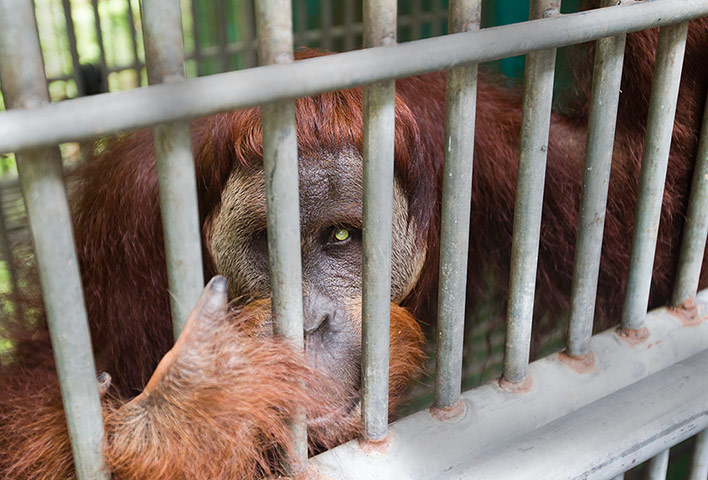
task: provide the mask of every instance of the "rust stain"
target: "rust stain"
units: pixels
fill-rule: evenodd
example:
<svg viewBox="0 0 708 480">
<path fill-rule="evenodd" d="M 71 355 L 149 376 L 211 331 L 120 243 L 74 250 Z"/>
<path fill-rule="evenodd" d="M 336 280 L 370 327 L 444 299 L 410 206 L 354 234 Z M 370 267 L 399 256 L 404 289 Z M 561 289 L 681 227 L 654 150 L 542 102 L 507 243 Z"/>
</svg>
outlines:
<svg viewBox="0 0 708 480">
<path fill-rule="evenodd" d="M 573 356 L 564 351 L 558 354 L 558 358 L 560 362 L 580 374 L 587 373 L 594 370 L 595 364 L 595 354 L 590 350 L 586 355 L 580 356 Z"/>
<path fill-rule="evenodd" d="M 392 442 L 392 433 L 389 431 L 383 439 L 379 440 L 368 440 L 361 438 L 358 441 L 360 449 L 367 455 L 373 456 L 377 456 L 385 454 L 389 452 Z"/>
<path fill-rule="evenodd" d="M 466 404 L 461 400 L 454 405 L 447 407 L 439 408 L 435 407 L 431 407 L 429 410 L 431 415 L 435 418 L 440 421 L 447 421 L 455 419 L 461 417 L 466 411 Z"/>
<path fill-rule="evenodd" d="M 524 393 L 528 392 L 532 389 L 533 383 L 531 376 L 527 375 L 521 382 L 514 383 L 508 381 L 502 377 L 499 379 L 498 383 L 500 388 L 508 393 L 515 394 Z"/>
<path fill-rule="evenodd" d="M 631 345 L 637 345 L 642 343 L 648 339 L 650 335 L 649 331 L 645 326 L 640 329 L 625 329 L 618 327 L 616 331 L 617 335 Z"/>
<path fill-rule="evenodd" d="M 684 327 L 689 327 L 696 326 L 702 323 L 704 319 L 699 315 L 699 311 L 694 298 L 688 298 L 683 303 L 676 307 L 671 307 L 669 310 L 672 314 L 680 319 Z"/>
</svg>

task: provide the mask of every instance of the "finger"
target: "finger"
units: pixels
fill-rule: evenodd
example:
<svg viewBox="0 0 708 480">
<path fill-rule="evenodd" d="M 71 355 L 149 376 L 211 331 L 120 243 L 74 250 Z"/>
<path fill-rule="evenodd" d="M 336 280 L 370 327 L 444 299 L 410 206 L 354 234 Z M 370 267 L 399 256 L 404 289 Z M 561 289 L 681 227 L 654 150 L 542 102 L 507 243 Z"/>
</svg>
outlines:
<svg viewBox="0 0 708 480">
<path fill-rule="evenodd" d="M 213 277 L 204 289 L 199 299 L 195 308 L 189 316 L 188 321 L 193 317 L 198 318 L 214 318 L 221 315 L 226 309 L 228 300 L 227 295 L 227 281 L 225 277 L 218 275 Z"/>
<path fill-rule="evenodd" d="M 188 318 L 184 329 L 177 342 L 176 347 L 186 340 L 192 331 L 210 320 L 221 318 L 226 310 L 228 301 L 227 292 L 227 282 L 224 276 L 218 275 L 213 277 L 203 290 L 194 308 Z"/>
<path fill-rule="evenodd" d="M 101 399 L 105 396 L 110 388 L 111 384 L 112 378 L 110 374 L 106 372 L 101 372 L 97 377 L 99 396 Z"/>
<path fill-rule="evenodd" d="M 176 360 L 181 350 L 185 348 L 189 348 L 190 338 L 194 338 L 193 332 L 205 326 L 211 321 L 222 318 L 227 306 L 227 282 L 224 276 L 214 276 L 203 290 L 194 308 L 190 314 L 183 330 L 171 350 L 164 355 L 142 393 L 148 394 L 154 390 Z"/>
</svg>

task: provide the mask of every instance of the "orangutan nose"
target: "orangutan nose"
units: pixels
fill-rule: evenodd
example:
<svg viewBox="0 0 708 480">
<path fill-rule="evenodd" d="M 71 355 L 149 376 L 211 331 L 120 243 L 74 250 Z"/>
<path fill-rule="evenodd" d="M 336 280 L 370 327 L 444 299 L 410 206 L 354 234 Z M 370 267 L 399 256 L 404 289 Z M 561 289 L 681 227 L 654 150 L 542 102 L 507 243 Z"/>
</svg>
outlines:
<svg viewBox="0 0 708 480">
<path fill-rule="evenodd" d="M 316 332 L 324 333 L 331 328 L 331 324 L 334 319 L 336 311 L 336 304 L 329 296 L 317 293 L 308 295 L 303 298 L 303 312 L 304 316 L 303 323 L 305 335 L 309 336 Z"/>
</svg>

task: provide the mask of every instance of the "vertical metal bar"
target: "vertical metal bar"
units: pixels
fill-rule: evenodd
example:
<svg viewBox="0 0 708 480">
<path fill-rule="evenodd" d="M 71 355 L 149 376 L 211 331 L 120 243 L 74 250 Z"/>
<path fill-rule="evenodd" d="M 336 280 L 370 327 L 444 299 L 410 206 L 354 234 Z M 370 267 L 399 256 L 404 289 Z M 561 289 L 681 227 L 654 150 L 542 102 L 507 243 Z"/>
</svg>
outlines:
<svg viewBox="0 0 708 480">
<path fill-rule="evenodd" d="M 326 50 L 333 50 L 332 27 L 333 21 L 332 0 L 320 0 L 320 16 L 321 34 L 322 48 Z"/>
<path fill-rule="evenodd" d="M 649 461 L 647 472 L 646 480 L 665 480 L 668 467 L 669 459 L 669 449 L 666 449 L 654 457 Z"/>
<path fill-rule="evenodd" d="M 696 443 L 694 449 L 690 475 L 688 480 L 706 480 L 708 477 L 708 430 L 705 430 L 696 436 Z"/>
<path fill-rule="evenodd" d="M 227 46 L 227 41 L 226 20 L 227 16 L 226 9 L 226 0 L 216 0 L 218 16 L 218 43 L 221 66 L 221 71 L 225 72 L 230 70 L 229 66 Z"/>
<path fill-rule="evenodd" d="M 164 234 L 169 286 L 171 294 L 170 300 L 175 338 L 179 335 L 193 306 L 199 297 L 204 284 L 195 169 L 192 153 L 189 121 L 180 121 L 167 124 L 154 127 L 154 137 L 160 194 L 160 203 Z M 184 80 L 184 57 L 179 0 L 152 0 L 142 3 L 148 79 L 150 84 L 179 82 Z"/>
<path fill-rule="evenodd" d="M 708 218 L 706 214 L 708 210 L 708 100 L 704 111 L 702 131 L 694 169 L 692 185 L 688 206 L 677 271 L 672 301 L 672 305 L 677 307 L 695 296 L 697 292 L 708 230 Z"/>
<path fill-rule="evenodd" d="M 109 479 L 102 452 L 104 436 L 102 415 L 88 325 L 72 231 L 70 214 L 62 172 L 61 156 L 57 147 L 17 152 L 18 170 L 32 233 L 46 313 L 71 443 L 77 477 L 81 479 Z M 49 102 L 48 93 L 32 0 L 0 0 L 0 50 L 2 54 L 0 65 L 0 80 L 7 109 L 36 107 Z"/>
<path fill-rule="evenodd" d="M 687 22 L 660 28 L 652 90 L 650 100 L 639 190 L 633 235 L 628 280 L 622 318 L 622 329 L 627 330 L 638 330 L 643 327 L 647 309 L 662 202 L 680 80 L 688 26 Z"/>
<path fill-rule="evenodd" d="M 128 18 L 130 25 L 130 32 L 131 46 L 133 54 L 134 60 L 134 71 L 136 76 L 137 86 L 140 86 L 141 82 L 141 71 L 139 54 L 138 49 L 137 34 L 134 15 L 132 7 L 131 0 L 126 0 L 126 10 Z"/>
<path fill-rule="evenodd" d="M 362 371 L 362 422 L 364 438 L 371 441 L 383 440 L 387 433 L 388 417 L 388 397 L 391 252 L 394 151 L 394 126 L 395 114 L 394 105 L 395 81 L 387 80 L 364 87 L 363 107 L 364 115 L 363 157 L 364 161 L 363 246 Z M 363 0 L 364 48 L 396 44 L 397 6 L 395 0 Z"/>
<path fill-rule="evenodd" d="M 192 31 L 194 43 L 194 50 L 193 54 L 196 67 L 197 76 L 201 76 L 203 73 L 203 68 L 201 58 L 201 47 L 200 30 L 197 3 L 198 0 L 190 0 L 190 5 L 192 16 Z"/>
<path fill-rule="evenodd" d="M 268 238 L 274 324 L 275 333 L 284 338 L 298 351 L 304 350 L 299 208 L 298 158 L 294 101 L 285 101 L 262 106 L 261 114 L 263 131 L 265 185 Z M 256 15 L 259 61 L 261 65 L 291 63 L 293 58 L 292 6 L 290 0 L 259 0 L 256 4 Z M 307 455 L 307 440 L 306 425 L 302 415 L 298 415 L 292 422 L 293 449 L 290 457 L 286 459 L 286 467 L 291 475 L 299 474 L 306 469 Z"/>
<path fill-rule="evenodd" d="M 85 87 L 80 75 L 80 61 L 77 48 L 77 42 L 74 27 L 70 0 L 62 0 L 62 5 L 64 12 L 64 16 L 69 49 L 72 62 L 72 76 L 75 82 L 77 90 L 77 96 L 83 96 L 85 93 Z"/>
<path fill-rule="evenodd" d="M 443 176 L 442 219 L 440 245 L 440 276 L 435 385 L 435 408 L 453 407 L 459 400 L 461 389 L 467 268 L 472 180 L 477 84 L 477 64 L 453 68 L 447 74 L 446 109 L 446 146 Z M 450 3 L 449 18 L 449 32 L 457 33 L 479 29 L 481 14 L 481 0 L 454 0 Z"/>
<path fill-rule="evenodd" d="M 529 357 L 540 230 L 552 98 L 556 49 L 529 53 L 526 58 L 525 80 L 518 175 L 514 215 L 513 238 L 511 255 L 510 296 L 507 314 L 507 333 L 505 347 L 503 379 L 513 383 L 519 383 L 525 378 Z M 531 0 L 530 19 L 536 19 L 556 14 L 560 11 L 560 0 Z"/>
<path fill-rule="evenodd" d="M 603 236 L 605 216 L 621 81 L 626 34 L 601 39 L 596 42 L 592 95 L 589 118 L 582 191 L 573 276 L 567 353 L 572 356 L 581 357 L 588 353 L 592 331 Z M 603 7 L 617 6 L 620 0 L 603 0 Z"/>
<path fill-rule="evenodd" d="M 105 53 L 105 47 L 104 45 L 99 12 L 99 7 L 98 0 L 92 0 L 93 13 L 95 32 L 96 30 L 96 37 L 99 48 L 99 55 L 101 66 L 104 72 L 108 72 L 108 70 Z M 107 76 L 101 81 L 105 84 L 102 86 L 105 92 L 107 90 Z"/>
<path fill-rule="evenodd" d="M 353 1 L 348 1 L 343 4 L 344 14 L 344 51 L 354 50 L 356 47 L 356 39 L 354 31 L 354 25 L 356 21 L 355 6 Z"/>
</svg>

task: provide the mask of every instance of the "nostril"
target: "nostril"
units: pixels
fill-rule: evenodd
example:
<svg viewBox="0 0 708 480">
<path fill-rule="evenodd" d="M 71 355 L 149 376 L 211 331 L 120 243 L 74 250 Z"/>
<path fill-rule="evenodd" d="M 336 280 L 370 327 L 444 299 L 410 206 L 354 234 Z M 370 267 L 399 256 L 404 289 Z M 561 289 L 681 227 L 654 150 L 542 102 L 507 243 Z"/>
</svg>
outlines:
<svg viewBox="0 0 708 480">
<path fill-rule="evenodd" d="M 328 326 L 330 322 L 330 314 L 322 314 L 316 321 L 310 322 L 305 322 L 304 329 L 306 335 L 311 335 L 319 331 L 324 331 Z"/>
<path fill-rule="evenodd" d="M 327 295 L 317 292 L 311 293 L 303 297 L 304 329 L 305 336 L 312 336 L 313 334 L 322 335 L 332 328 L 336 321 L 337 307 L 337 303 Z"/>
</svg>

